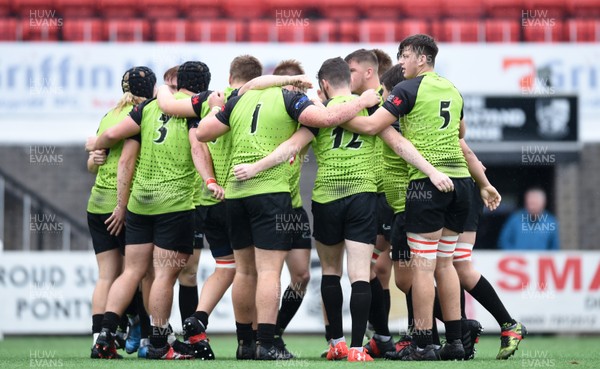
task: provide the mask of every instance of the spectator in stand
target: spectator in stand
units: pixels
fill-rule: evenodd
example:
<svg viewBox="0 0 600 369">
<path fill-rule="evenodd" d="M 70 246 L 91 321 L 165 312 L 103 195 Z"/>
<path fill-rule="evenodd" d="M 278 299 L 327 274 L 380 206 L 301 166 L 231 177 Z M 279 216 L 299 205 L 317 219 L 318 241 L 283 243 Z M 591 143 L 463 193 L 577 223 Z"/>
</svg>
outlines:
<svg viewBox="0 0 600 369">
<path fill-rule="evenodd" d="M 546 193 L 542 188 L 536 187 L 526 191 L 524 198 L 524 208 L 516 212 L 510 216 L 504 225 L 500 234 L 498 248 L 504 250 L 559 250 L 559 236 L 558 223 L 555 217 L 546 210 Z"/>
</svg>

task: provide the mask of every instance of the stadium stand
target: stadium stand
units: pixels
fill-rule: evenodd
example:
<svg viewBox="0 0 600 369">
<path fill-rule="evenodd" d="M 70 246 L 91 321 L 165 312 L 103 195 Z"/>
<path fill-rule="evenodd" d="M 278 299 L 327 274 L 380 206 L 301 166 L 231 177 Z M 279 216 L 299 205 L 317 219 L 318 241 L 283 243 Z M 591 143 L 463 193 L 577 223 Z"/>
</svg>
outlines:
<svg viewBox="0 0 600 369">
<path fill-rule="evenodd" d="M 597 0 L 419 0 L 417 7 L 393 0 L 366 0 L 359 2 L 348 0 L 258 0 L 254 1 L 222 0 L 142 0 L 135 2 L 116 0 L 6 0 L 8 5 L 0 7 L 0 41 L 64 41 L 119 42 L 142 41 L 173 42 L 393 42 L 413 33 L 430 33 L 442 42 L 593 42 L 599 40 L 598 20 L 600 11 Z"/>
</svg>

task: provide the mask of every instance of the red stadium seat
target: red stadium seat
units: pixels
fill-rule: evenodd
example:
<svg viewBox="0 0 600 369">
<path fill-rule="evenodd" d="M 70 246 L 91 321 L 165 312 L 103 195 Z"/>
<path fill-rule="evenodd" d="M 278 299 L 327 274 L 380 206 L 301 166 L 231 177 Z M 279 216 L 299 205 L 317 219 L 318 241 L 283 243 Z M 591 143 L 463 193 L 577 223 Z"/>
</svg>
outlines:
<svg viewBox="0 0 600 369">
<path fill-rule="evenodd" d="M 489 19 L 485 21 L 486 37 L 486 42 L 517 42 L 521 40 L 521 21 L 506 20 L 494 19 Z"/>
<path fill-rule="evenodd" d="M 568 11 L 572 16 L 588 18 L 593 17 L 600 17 L 600 5 L 597 0 L 567 0 Z"/>
<path fill-rule="evenodd" d="M 405 13 L 405 3 L 397 0 L 364 0 L 360 2 L 361 6 L 361 10 L 363 14 L 370 18 L 374 20 L 379 19 L 391 19 L 396 20 Z"/>
<path fill-rule="evenodd" d="M 275 18 L 275 32 L 277 41 L 282 42 L 309 42 L 309 37 L 308 32 L 310 27 L 312 27 L 310 20 L 297 19 L 297 22 L 286 23 L 278 22 Z"/>
<path fill-rule="evenodd" d="M 526 13 L 529 17 L 542 18 L 563 18 L 567 9 L 567 5 L 565 0 L 525 0 L 525 9 Z M 600 6 L 600 3 L 596 2 L 597 6 Z"/>
<path fill-rule="evenodd" d="M 179 15 L 180 9 L 180 0 L 140 0 L 140 8 L 143 15 L 147 18 L 175 18 Z"/>
<path fill-rule="evenodd" d="M 418 0 L 418 3 L 408 5 L 405 9 L 404 16 L 411 18 L 415 18 L 419 19 L 426 18 L 430 19 L 433 18 L 439 18 L 442 13 L 442 2 L 447 0 Z"/>
<path fill-rule="evenodd" d="M 149 39 L 150 29 L 148 21 L 144 19 L 112 19 L 104 22 L 104 39 L 113 42 L 140 42 Z"/>
<path fill-rule="evenodd" d="M 566 31 L 569 42 L 600 42 L 600 21 L 596 20 L 588 19 L 571 19 L 567 21 L 567 27 Z"/>
<path fill-rule="evenodd" d="M 498 18 L 503 18 L 507 19 L 509 18 L 520 19 L 525 10 L 524 0 L 484 0 L 485 9 L 489 17 Z"/>
<path fill-rule="evenodd" d="M 54 0 L 55 2 L 57 11 L 63 16 L 67 18 L 70 17 L 92 17 L 96 14 L 97 10 L 97 0 Z"/>
<path fill-rule="evenodd" d="M 543 24 L 538 24 L 528 25 L 523 27 L 524 41 L 529 42 L 560 42 L 565 41 L 564 25 L 562 21 L 560 21 L 553 19 L 544 20 Z"/>
<path fill-rule="evenodd" d="M 422 34 L 429 34 L 431 31 L 429 26 L 429 22 L 423 20 L 415 19 L 407 19 L 405 20 L 401 20 L 397 22 L 396 31 L 396 39 L 398 43 L 408 36 L 421 33 Z"/>
<path fill-rule="evenodd" d="M 450 1 L 442 1 L 442 10 L 444 15 L 449 17 L 456 18 L 468 19 L 479 18 L 483 16 L 485 11 L 483 0 L 454 0 Z"/>
<path fill-rule="evenodd" d="M 0 18 L 0 41 L 18 41 L 22 40 L 21 24 L 14 18 Z"/>
<path fill-rule="evenodd" d="M 57 13 L 55 5 L 55 0 L 47 0 L 49 1 L 39 0 L 4 0 L 5 5 L 0 6 L 9 10 L 8 3 L 10 1 L 12 2 L 12 10 L 16 13 L 25 18 L 26 16 L 27 18 L 34 17 L 39 18 L 43 17 L 50 18 L 59 16 Z"/>
<path fill-rule="evenodd" d="M 309 18 L 309 13 L 313 12 L 317 7 L 320 2 L 319 0 L 264 0 L 267 16 L 277 19 L 282 17 L 295 19 L 298 18 Z"/>
<path fill-rule="evenodd" d="M 444 42 L 485 42 L 485 28 L 484 23 L 478 20 L 445 20 L 434 24 L 434 29 L 432 33 L 435 39 Z"/>
<path fill-rule="evenodd" d="M 21 19 L 22 40 L 27 41 L 57 41 L 59 31 L 62 27 L 62 18 L 42 18 L 44 19 L 37 18 L 33 19 L 27 18 L 25 19 Z"/>
<path fill-rule="evenodd" d="M 265 0 L 240 1 L 238 0 L 222 0 L 222 5 L 225 13 L 228 17 L 236 19 L 253 19 L 260 18 L 266 14 L 268 8 Z"/>
<path fill-rule="evenodd" d="M 248 25 L 248 33 L 250 42 L 276 42 L 275 20 L 251 20 Z"/>
<path fill-rule="evenodd" d="M 329 20 L 310 20 L 310 26 L 306 30 L 306 36 L 305 40 L 309 42 L 332 42 L 336 41 L 335 39 L 338 27 L 336 22 Z"/>
<path fill-rule="evenodd" d="M 153 26 L 154 40 L 158 42 L 186 42 L 186 34 L 187 22 L 182 19 L 159 19 L 155 21 Z"/>
<path fill-rule="evenodd" d="M 180 2 L 181 11 L 187 18 L 192 20 L 201 19 L 212 19 L 220 17 L 222 14 L 222 5 L 220 0 L 179 0 Z"/>
<path fill-rule="evenodd" d="M 66 18 L 62 30 L 63 40 L 73 42 L 104 41 L 103 36 L 102 21 L 98 19 Z"/>
<path fill-rule="evenodd" d="M 192 21 L 188 21 L 186 36 L 188 41 L 215 42 L 235 42 L 246 41 L 244 38 L 244 23 L 230 20 L 212 20 Z"/>
<path fill-rule="evenodd" d="M 337 42 L 359 42 L 358 25 L 356 21 L 350 20 L 344 20 L 339 22 L 338 35 Z"/>
<path fill-rule="evenodd" d="M 365 43 L 371 42 L 380 43 L 388 42 L 392 43 L 396 42 L 396 22 L 388 20 L 364 20 L 359 23 L 359 41 Z"/>
<path fill-rule="evenodd" d="M 355 1 L 343 0 L 323 0 L 318 3 L 318 8 L 322 15 L 328 18 L 333 19 L 354 19 L 358 18 L 360 11 L 359 7 L 359 3 Z"/>
<path fill-rule="evenodd" d="M 140 10 L 139 7 L 140 3 L 136 1 L 110 0 L 98 0 L 98 8 L 100 12 L 104 17 L 109 18 L 132 18 L 137 16 Z"/>
</svg>

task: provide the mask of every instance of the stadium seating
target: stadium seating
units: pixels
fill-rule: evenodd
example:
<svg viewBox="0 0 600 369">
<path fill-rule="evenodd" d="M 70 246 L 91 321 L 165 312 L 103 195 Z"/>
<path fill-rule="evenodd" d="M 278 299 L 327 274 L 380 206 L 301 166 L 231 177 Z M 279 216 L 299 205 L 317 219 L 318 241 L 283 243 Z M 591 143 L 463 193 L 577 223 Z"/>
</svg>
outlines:
<svg viewBox="0 0 600 369">
<path fill-rule="evenodd" d="M 307 32 L 309 27 L 302 25 L 276 25 L 275 29 L 276 33 L 276 37 L 278 42 L 308 42 L 308 36 Z"/>
<path fill-rule="evenodd" d="M 236 42 L 247 41 L 243 38 L 246 33 L 242 23 L 230 20 L 201 20 L 203 21 L 190 20 L 188 23 L 186 33 L 186 40 L 190 41 L 213 42 Z"/>
<path fill-rule="evenodd" d="M 265 0 L 240 1 L 238 0 L 221 0 L 222 5 L 225 13 L 228 17 L 235 19 L 255 19 L 260 18 L 266 14 L 268 8 Z"/>
<path fill-rule="evenodd" d="M 71 18 L 66 17 L 62 29 L 63 40 L 67 41 L 76 42 L 103 41 L 103 32 L 102 21 L 99 19 Z"/>
<path fill-rule="evenodd" d="M 310 27 L 306 27 L 306 41 L 311 42 L 328 42 L 335 41 L 337 32 L 337 23 L 333 21 L 329 20 L 310 20 Z"/>
<path fill-rule="evenodd" d="M 600 21 L 593 19 L 571 19 L 567 21 L 566 32 L 567 41 L 574 42 L 600 42 Z"/>
<path fill-rule="evenodd" d="M 485 42 L 485 24 L 478 20 L 445 20 L 438 23 L 434 23 L 432 26 L 432 35 L 438 40 L 444 42 Z"/>
<path fill-rule="evenodd" d="M 483 16 L 485 11 L 483 0 L 454 0 L 450 1 L 442 1 L 442 11 L 444 16 L 449 17 L 461 19 L 468 19 L 479 18 Z"/>
<path fill-rule="evenodd" d="M 272 20 L 255 20 L 249 22 L 248 28 L 249 42 L 275 42 L 276 40 L 275 22 Z"/>
<path fill-rule="evenodd" d="M 567 9 L 571 16 L 581 17 L 585 18 L 600 17 L 600 5 L 598 0 L 567 0 Z"/>
<path fill-rule="evenodd" d="M 524 0 L 484 0 L 484 4 L 485 10 L 488 16 L 493 18 L 514 19 L 520 19 L 522 15 L 525 8 Z"/>
<path fill-rule="evenodd" d="M 97 0 L 55 0 L 55 3 L 57 11 L 60 15 L 66 18 L 73 17 L 92 17 L 96 15 L 97 9 Z"/>
<path fill-rule="evenodd" d="M 564 26 L 563 22 L 553 19 L 549 19 L 543 24 L 538 24 L 530 25 L 523 27 L 523 32 L 524 40 L 528 42 L 560 42 L 565 41 L 565 37 Z"/>
<path fill-rule="evenodd" d="M 62 25 L 62 19 L 38 19 L 40 18 L 32 19 L 27 18 L 20 21 L 22 36 L 22 40 L 27 41 L 57 41 L 59 31 Z"/>
<path fill-rule="evenodd" d="M 415 18 L 420 19 L 424 18 L 428 19 L 435 18 L 439 18 L 442 13 L 442 2 L 448 0 L 418 0 L 418 2 L 408 4 L 405 8 L 404 15 L 409 18 Z"/>
<path fill-rule="evenodd" d="M 401 16 L 405 14 L 405 8 L 407 5 L 403 2 L 395 0 L 364 0 L 360 2 L 361 6 L 361 12 L 373 20 L 389 19 L 396 20 Z"/>
<path fill-rule="evenodd" d="M 323 0 L 318 2 L 318 8 L 322 15 L 328 18 L 333 19 L 355 19 L 359 17 L 360 11 L 359 6 L 357 1 L 339 0 Z"/>
<path fill-rule="evenodd" d="M 396 22 L 388 20 L 375 20 L 367 19 L 369 20 L 364 20 L 359 23 L 359 40 L 366 43 L 371 42 L 379 43 L 388 42 L 396 42 Z"/>
<path fill-rule="evenodd" d="M 0 18 L 0 41 L 14 41 L 21 40 L 22 36 L 19 23 L 17 19 L 13 18 Z"/>
<path fill-rule="evenodd" d="M 20 16 L 28 18 L 32 16 L 39 16 L 36 14 L 43 14 L 37 12 L 42 12 L 44 11 L 52 13 L 52 12 L 56 11 L 55 0 L 4 0 L 3 2 L 6 4 L 12 3 L 12 11 Z M 2 8 L 10 9 L 8 6 L 2 5 Z"/>
<path fill-rule="evenodd" d="M 337 37 L 338 42 L 359 42 L 358 28 L 359 29 L 357 22 L 353 20 L 344 20 L 339 22 L 338 35 L 338 39 Z"/>
<path fill-rule="evenodd" d="M 489 19 L 485 21 L 486 42 L 518 42 L 521 38 L 521 25 L 520 21 L 509 20 L 495 19 Z"/>
<path fill-rule="evenodd" d="M 397 22 L 396 33 L 396 40 L 401 40 L 410 35 L 418 33 L 422 33 L 429 34 L 430 32 L 429 22 L 423 20 L 415 19 L 410 19 L 406 20 L 402 20 Z"/>
<path fill-rule="evenodd" d="M 565 0 L 525 0 L 525 6 L 526 12 L 528 11 L 530 15 L 537 16 L 541 18 L 558 18 L 562 17 L 565 13 L 567 9 L 567 4 Z M 600 7 L 600 3 L 596 1 L 596 5 Z"/>
<path fill-rule="evenodd" d="M 150 26 L 147 20 L 143 19 L 112 19 L 105 22 L 103 30 L 104 39 L 113 42 L 138 42 L 148 38 L 150 31 Z"/>
<path fill-rule="evenodd" d="M 159 19 L 154 22 L 153 27 L 154 39 L 158 42 L 182 42 L 186 41 L 187 22 L 182 19 Z"/>
<path fill-rule="evenodd" d="M 140 3 L 137 1 L 109 0 L 98 0 L 98 6 L 99 10 L 105 18 L 133 18 L 137 16 L 140 10 Z"/>
<path fill-rule="evenodd" d="M 179 15 L 180 9 L 180 0 L 172 0 L 168 2 L 161 0 L 140 0 L 140 8 L 142 12 L 142 15 L 148 18 L 175 18 Z"/>
<path fill-rule="evenodd" d="M 182 12 L 187 18 L 192 20 L 199 19 L 213 19 L 221 17 L 223 13 L 223 10 L 221 6 L 221 1 L 217 0 L 180 0 L 180 4 Z"/>
</svg>

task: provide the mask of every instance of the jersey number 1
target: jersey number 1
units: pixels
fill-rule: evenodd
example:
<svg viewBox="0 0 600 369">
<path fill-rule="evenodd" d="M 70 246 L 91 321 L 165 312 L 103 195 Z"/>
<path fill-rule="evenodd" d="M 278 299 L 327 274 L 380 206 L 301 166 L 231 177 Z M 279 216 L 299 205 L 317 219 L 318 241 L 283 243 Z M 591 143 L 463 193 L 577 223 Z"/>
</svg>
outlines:
<svg viewBox="0 0 600 369">
<path fill-rule="evenodd" d="M 259 114 L 260 109 L 262 105 L 262 103 L 258 103 L 253 113 L 250 133 L 252 134 L 256 133 Z"/>
<path fill-rule="evenodd" d="M 335 127 L 332 132 L 332 136 L 334 136 L 333 149 L 339 148 L 342 143 L 344 133 L 344 129 L 340 127 Z M 360 135 L 354 132 L 351 141 L 344 147 L 348 148 L 359 149 L 362 145 L 363 142 L 359 140 Z"/>
</svg>

